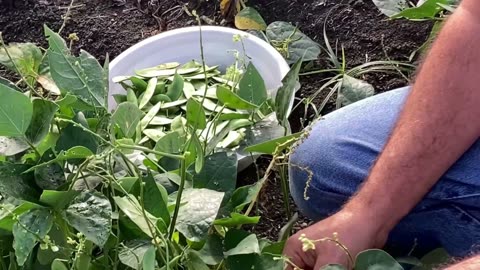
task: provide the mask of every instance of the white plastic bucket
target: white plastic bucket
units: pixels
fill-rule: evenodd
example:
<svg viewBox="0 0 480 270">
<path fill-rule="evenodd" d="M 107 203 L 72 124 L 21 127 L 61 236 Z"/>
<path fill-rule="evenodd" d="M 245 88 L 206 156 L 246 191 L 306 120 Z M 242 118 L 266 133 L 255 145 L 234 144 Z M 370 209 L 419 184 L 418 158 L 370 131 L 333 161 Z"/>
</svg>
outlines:
<svg viewBox="0 0 480 270">
<path fill-rule="evenodd" d="M 277 90 L 282 84 L 282 80 L 291 68 L 278 51 L 263 40 L 246 32 L 230 28 L 213 26 L 202 27 L 204 57 L 207 65 L 219 65 L 223 71 L 235 62 L 234 50 L 238 51 L 240 57 L 250 61 L 254 64 L 264 80 L 270 95 L 274 98 Z M 155 66 L 163 63 L 172 62 L 185 63 L 192 60 L 201 61 L 200 38 L 200 27 L 196 26 L 168 31 L 144 40 L 128 49 L 113 60 L 110 64 L 108 105 L 110 110 L 116 108 L 116 103 L 113 98 L 113 94 L 124 94 L 125 90 L 118 84 L 112 82 L 112 77 L 127 75 L 133 75 L 136 70 Z M 252 163 L 252 158 L 238 153 L 238 171 L 242 170 Z M 233 37 L 238 34 L 242 36 L 244 49 L 241 42 L 234 42 Z M 291 100 L 290 109 L 293 105 L 293 99 Z"/>
<path fill-rule="evenodd" d="M 112 95 L 125 93 L 125 89 L 111 81 L 113 77 L 124 75 L 133 75 L 135 70 L 151 67 L 162 63 L 171 62 L 185 63 L 192 60 L 201 61 L 200 40 L 200 27 L 194 27 L 182 28 L 165 32 L 142 41 L 123 52 L 110 63 L 110 71 L 109 78 L 110 82 L 108 106 L 111 111 L 116 105 Z M 207 65 L 219 65 L 222 71 L 234 63 L 235 59 L 232 51 L 236 50 L 240 53 L 240 57 L 244 57 L 242 43 L 233 41 L 233 36 L 238 34 L 242 36 L 243 43 L 245 47 L 246 58 L 252 62 L 264 79 L 267 88 L 274 98 L 277 89 L 282 85 L 281 80 L 289 70 L 289 66 L 280 53 L 267 43 L 259 38 L 245 32 L 230 28 L 214 26 L 202 26 L 204 57 Z"/>
</svg>

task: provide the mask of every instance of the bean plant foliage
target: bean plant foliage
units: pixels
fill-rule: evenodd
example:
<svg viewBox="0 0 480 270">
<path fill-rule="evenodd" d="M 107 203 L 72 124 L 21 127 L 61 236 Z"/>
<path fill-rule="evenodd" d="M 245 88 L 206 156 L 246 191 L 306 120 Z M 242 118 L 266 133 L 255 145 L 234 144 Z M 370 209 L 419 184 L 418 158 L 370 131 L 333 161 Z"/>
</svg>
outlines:
<svg viewBox="0 0 480 270">
<path fill-rule="evenodd" d="M 244 213 L 244 208 L 252 203 L 260 190 L 259 185 L 246 186 L 236 189 L 238 159 L 233 147 L 250 147 L 253 153 L 257 147 L 253 144 L 261 142 L 260 150 L 273 152 L 279 142 L 293 142 L 298 136 L 248 142 L 248 134 L 240 137 L 241 142 L 233 143 L 239 136 L 228 136 L 243 126 L 245 134 L 255 132 L 257 125 L 273 119 L 282 137 L 286 130 L 276 120 L 276 112 L 285 115 L 290 102 L 273 102 L 274 98 L 285 100 L 280 91 L 278 97 L 269 97 L 263 81 L 253 65 L 243 64 L 242 71 L 230 71 L 239 78 L 230 80 L 220 75 L 217 69 L 195 62 L 182 66 L 167 64 L 144 70 L 122 82 L 128 90 L 126 96 L 116 96 L 118 105 L 114 111 L 107 110 L 108 90 L 108 60 L 104 67 L 87 52 L 81 51 L 78 56 L 72 54 L 61 36 L 45 26 L 45 33 L 49 46 L 45 52 L 32 43 L 3 45 L 0 50 L 0 63 L 23 78 L 17 85 L 5 79 L 0 79 L 0 235 L 0 269 L 284 269 L 281 254 L 283 242 L 273 243 L 240 228 L 243 224 L 257 224 L 260 217 Z M 215 92 L 201 82 L 217 76 Z M 298 70 L 288 76 L 294 83 L 298 78 Z M 217 127 L 221 124 L 226 129 L 222 132 Z"/>
</svg>

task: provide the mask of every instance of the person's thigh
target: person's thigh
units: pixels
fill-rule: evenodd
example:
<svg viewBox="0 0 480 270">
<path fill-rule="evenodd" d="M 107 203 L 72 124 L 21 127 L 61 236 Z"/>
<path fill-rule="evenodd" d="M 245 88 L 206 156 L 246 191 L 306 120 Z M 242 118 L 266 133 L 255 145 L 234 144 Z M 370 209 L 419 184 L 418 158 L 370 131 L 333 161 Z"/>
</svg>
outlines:
<svg viewBox="0 0 480 270">
<path fill-rule="evenodd" d="M 319 220 L 336 212 L 358 189 L 367 176 L 376 159 L 386 143 L 394 126 L 410 88 L 401 88 L 360 101 L 329 114 L 314 124 L 306 139 L 294 150 L 290 158 L 290 185 L 292 196 L 302 212 L 313 220 Z M 477 141 L 446 173 L 418 206 L 392 232 L 390 243 L 394 246 L 413 246 L 415 242 L 421 248 L 427 249 L 442 244 L 454 255 L 463 255 L 480 241 L 480 141 Z"/>
</svg>

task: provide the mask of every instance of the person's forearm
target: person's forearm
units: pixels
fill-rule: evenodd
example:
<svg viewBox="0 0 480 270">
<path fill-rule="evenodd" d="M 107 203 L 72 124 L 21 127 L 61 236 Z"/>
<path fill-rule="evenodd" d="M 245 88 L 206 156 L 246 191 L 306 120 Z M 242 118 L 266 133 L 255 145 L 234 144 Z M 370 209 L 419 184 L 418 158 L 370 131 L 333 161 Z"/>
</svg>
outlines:
<svg viewBox="0 0 480 270">
<path fill-rule="evenodd" d="M 446 270 L 476 270 L 480 269 L 480 256 L 477 256 L 461 262 L 457 264 L 455 264 L 446 268 L 443 269 Z"/>
<path fill-rule="evenodd" d="M 406 102 L 403 110 L 388 142 L 373 168 L 365 184 L 356 195 L 345 205 L 344 210 L 352 213 L 359 212 L 370 217 L 371 221 L 381 225 L 388 232 L 418 203 L 447 170 L 480 136 L 480 52 L 478 46 L 480 42 L 480 18 L 479 13 L 474 14 L 472 6 L 478 9 L 480 5 L 473 3 L 479 0 L 465 0 L 454 15 L 452 15 L 434 44 L 419 73 L 413 89 Z"/>
</svg>

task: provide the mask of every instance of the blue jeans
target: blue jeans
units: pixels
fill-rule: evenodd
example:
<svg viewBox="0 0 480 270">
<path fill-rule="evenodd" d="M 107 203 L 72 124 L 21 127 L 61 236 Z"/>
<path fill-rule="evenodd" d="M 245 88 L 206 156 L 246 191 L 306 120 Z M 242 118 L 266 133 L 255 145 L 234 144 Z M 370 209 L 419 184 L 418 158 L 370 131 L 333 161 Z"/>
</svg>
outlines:
<svg viewBox="0 0 480 270">
<path fill-rule="evenodd" d="M 371 168 L 386 142 L 394 126 L 410 88 L 401 88 L 360 101 L 329 114 L 314 124 L 309 136 L 296 148 L 290 158 L 290 186 L 292 197 L 303 214 L 316 221 L 335 213 L 358 189 L 361 184 L 367 177 Z M 453 256 L 464 256 L 479 250 L 480 244 L 480 139 L 475 144 L 450 168 L 411 213 L 402 220 L 390 234 L 387 246 L 394 250 L 408 251 L 414 247 L 420 253 L 442 246 Z M 311 181 L 309 187 L 305 189 L 308 180 L 311 175 Z"/>
</svg>

